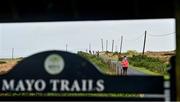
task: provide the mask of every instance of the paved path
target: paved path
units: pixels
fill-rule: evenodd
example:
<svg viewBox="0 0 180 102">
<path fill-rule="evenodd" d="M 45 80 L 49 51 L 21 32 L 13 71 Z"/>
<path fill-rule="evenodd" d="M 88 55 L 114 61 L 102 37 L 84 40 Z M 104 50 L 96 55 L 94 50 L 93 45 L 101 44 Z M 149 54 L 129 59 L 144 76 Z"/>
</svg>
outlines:
<svg viewBox="0 0 180 102">
<path fill-rule="evenodd" d="M 127 73 L 129 75 L 147 75 L 145 73 L 138 71 L 130 67 L 129 66 Z"/>
</svg>

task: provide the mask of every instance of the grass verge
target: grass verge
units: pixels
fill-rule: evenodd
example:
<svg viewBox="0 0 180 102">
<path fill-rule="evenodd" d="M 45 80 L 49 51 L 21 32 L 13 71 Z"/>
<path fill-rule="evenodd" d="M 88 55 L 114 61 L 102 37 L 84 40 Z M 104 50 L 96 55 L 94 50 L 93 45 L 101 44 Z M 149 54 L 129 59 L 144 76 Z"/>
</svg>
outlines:
<svg viewBox="0 0 180 102">
<path fill-rule="evenodd" d="M 89 61 L 97 67 L 100 71 L 101 72 L 104 74 L 113 75 L 115 74 L 115 70 L 114 72 L 111 68 L 109 68 L 108 64 L 103 61 L 102 58 L 101 58 L 97 56 L 93 55 L 80 51 L 79 50 L 78 55 L 79 55 L 83 57 Z"/>
<path fill-rule="evenodd" d="M 141 67 L 137 67 L 130 65 L 131 68 L 140 72 L 144 73 L 148 75 L 159 76 L 163 76 L 165 80 L 169 80 L 170 78 L 171 77 L 167 74 L 163 75 L 159 73 L 151 71 L 145 68 Z"/>
</svg>

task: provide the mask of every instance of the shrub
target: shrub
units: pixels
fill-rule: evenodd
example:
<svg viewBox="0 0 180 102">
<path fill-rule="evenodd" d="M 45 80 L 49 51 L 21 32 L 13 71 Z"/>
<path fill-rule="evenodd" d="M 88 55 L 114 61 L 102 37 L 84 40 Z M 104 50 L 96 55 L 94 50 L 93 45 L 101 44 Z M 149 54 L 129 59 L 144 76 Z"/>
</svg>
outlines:
<svg viewBox="0 0 180 102">
<path fill-rule="evenodd" d="M 4 61 L 0 61 L 0 64 L 5 64 L 7 62 Z"/>
<path fill-rule="evenodd" d="M 145 56 L 139 55 L 135 55 L 129 58 L 129 63 L 134 66 L 137 67 L 143 67 L 154 72 L 157 72 L 163 74 L 167 74 L 167 70 L 166 72 L 167 69 L 167 65 L 168 67 L 169 65 L 165 63 L 165 62 L 158 59 L 159 58 L 148 57 L 144 55 Z"/>
<path fill-rule="evenodd" d="M 93 63 L 103 70 L 104 71 L 108 69 L 108 65 L 102 60 L 104 59 L 101 59 L 101 58 L 94 55 L 89 54 L 81 51 L 79 51 L 78 54 L 79 55 L 83 57 L 89 61 Z"/>
<path fill-rule="evenodd" d="M 135 50 L 129 50 L 125 53 L 130 56 L 137 55 L 138 55 L 138 52 Z"/>
<path fill-rule="evenodd" d="M 120 54 L 117 52 L 113 52 L 113 56 L 114 55 Z"/>
</svg>

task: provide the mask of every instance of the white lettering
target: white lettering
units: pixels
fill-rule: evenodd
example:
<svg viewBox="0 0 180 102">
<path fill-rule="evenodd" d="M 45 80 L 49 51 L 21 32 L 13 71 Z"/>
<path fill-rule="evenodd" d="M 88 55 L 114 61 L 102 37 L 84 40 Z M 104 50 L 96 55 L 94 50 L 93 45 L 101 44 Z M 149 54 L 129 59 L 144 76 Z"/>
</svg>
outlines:
<svg viewBox="0 0 180 102">
<path fill-rule="evenodd" d="M 88 91 L 93 91 L 93 80 L 88 80 Z"/>
<path fill-rule="evenodd" d="M 87 89 L 87 80 L 82 80 L 82 91 L 86 91 Z"/>
<path fill-rule="evenodd" d="M 20 82 L 19 80 L 15 89 L 15 91 L 25 91 L 25 88 L 22 80 L 20 80 Z"/>
<path fill-rule="evenodd" d="M 2 86 L 2 91 L 13 90 L 14 90 L 14 80 L 10 80 L 9 84 L 7 81 L 8 80 L 3 80 L 2 83 L 3 81 Z"/>
<path fill-rule="evenodd" d="M 57 84 L 61 81 L 57 80 L 52 80 L 54 79 L 50 80 L 50 84 L 52 84 L 52 91 L 58 91 L 57 86 Z"/>
<path fill-rule="evenodd" d="M 61 80 L 61 91 L 69 91 L 69 81 L 67 80 Z"/>
<path fill-rule="evenodd" d="M 32 91 L 33 83 L 34 85 L 35 80 L 25 80 L 25 81 L 27 85 L 27 91 Z"/>
<path fill-rule="evenodd" d="M 34 85 L 34 86 L 37 91 L 43 91 L 46 87 L 46 82 L 45 84 L 44 80 L 37 80 Z"/>
<path fill-rule="evenodd" d="M 96 84 L 97 84 L 96 90 L 99 91 L 103 91 L 104 89 L 104 80 L 98 80 Z"/>
<path fill-rule="evenodd" d="M 99 92 L 104 91 L 105 87 L 104 84 L 104 80 L 100 79 L 95 81 L 96 80 L 91 79 L 73 80 L 72 82 L 68 80 L 64 79 L 58 80 L 60 79 L 50 79 L 49 82 L 50 87 L 51 91 L 57 92 L 58 91 L 73 91 L 71 92 L 78 91 L 76 92 L 83 91 L 83 92 L 87 91 L 91 92 L 92 91 L 97 91 Z M 1 86 L 0 86 L 2 91 L 44 91 L 46 88 L 46 83 L 45 81 L 41 79 L 35 80 L 34 79 L 28 80 L 30 79 L 22 80 L 18 80 L 16 83 L 14 79 L 10 80 L 7 80 L 3 79 L 2 82 Z"/>
<path fill-rule="evenodd" d="M 77 80 L 75 80 L 72 85 L 71 90 L 72 91 L 80 91 L 80 88 Z"/>
</svg>

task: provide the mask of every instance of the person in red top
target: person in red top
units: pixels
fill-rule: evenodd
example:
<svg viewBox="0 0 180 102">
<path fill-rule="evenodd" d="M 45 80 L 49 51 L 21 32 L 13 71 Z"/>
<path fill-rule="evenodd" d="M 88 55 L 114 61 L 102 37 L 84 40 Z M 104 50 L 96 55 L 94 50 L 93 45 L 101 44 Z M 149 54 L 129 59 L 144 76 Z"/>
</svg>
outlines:
<svg viewBox="0 0 180 102">
<path fill-rule="evenodd" d="M 125 55 L 121 63 L 121 64 L 123 71 L 123 75 L 127 75 L 127 71 L 129 64 L 129 63 L 126 56 Z"/>
</svg>

